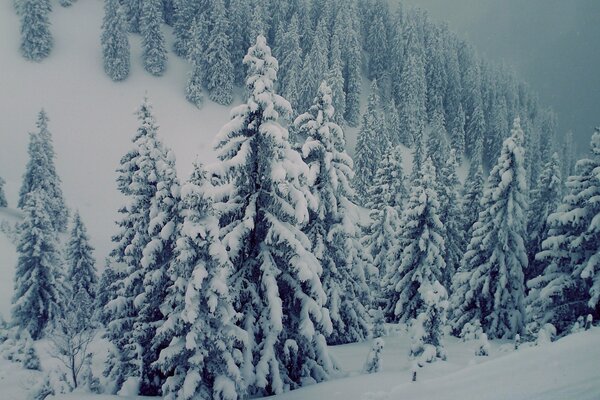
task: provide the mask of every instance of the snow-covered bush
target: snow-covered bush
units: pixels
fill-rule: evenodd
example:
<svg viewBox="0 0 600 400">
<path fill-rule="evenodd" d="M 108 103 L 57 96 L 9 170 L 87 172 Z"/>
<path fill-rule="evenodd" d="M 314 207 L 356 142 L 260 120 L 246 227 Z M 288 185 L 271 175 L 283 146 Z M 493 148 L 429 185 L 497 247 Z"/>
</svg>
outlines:
<svg viewBox="0 0 600 400">
<path fill-rule="evenodd" d="M 363 372 L 368 373 L 375 373 L 380 371 L 381 354 L 384 348 L 385 344 L 384 340 L 382 338 L 378 338 L 373 341 L 371 349 L 368 354 L 366 362 L 363 368 Z"/>
<path fill-rule="evenodd" d="M 475 321 L 467 323 L 464 325 L 459 336 L 462 340 L 464 342 L 478 339 L 482 331 L 481 324 L 479 320 L 475 320 Z"/>
<path fill-rule="evenodd" d="M 481 333 L 479 337 L 479 343 L 478 347 L 475 352 L 476 357 L 477 356 L 489 356 L 490 348 L 491 347 L 489 343 L 487 334 L 485 333 Z"/>
<path fill-rule="evenodd" d="M 50 396 L 54 396 L 58 394 L 64 394 L 73 391 L 67 381 L 66 375 L 63 373 L 59 373 L 55 371 L 52 371 L 45 374 L 42 380 L 32 390 L 29 395 L 28 400 L 43 400 Z"/>
<path fill-rule="evenodd" d="M 539 345 L 549 343 L 553 341 L 556 336 L 557 332 L 557 331 L 553 324 L 547 323 L 542 326 L 542 327 L 538 332 L 537 334 L 536 345 Z"/>
</svg>

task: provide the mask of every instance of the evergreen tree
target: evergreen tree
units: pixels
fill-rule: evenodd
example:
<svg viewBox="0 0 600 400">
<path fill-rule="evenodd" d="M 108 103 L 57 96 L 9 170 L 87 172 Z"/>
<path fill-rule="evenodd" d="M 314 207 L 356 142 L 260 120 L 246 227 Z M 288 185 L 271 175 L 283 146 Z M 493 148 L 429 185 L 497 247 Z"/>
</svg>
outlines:
<svg viewBox="0 0 600 400">
<path fill-rule="evenodd" d="M 402 209 L 404 200 L 408 198 L 408 192 L 406 185 L 402 162 L 402 149 L 399 147 L 390 147 L 384 153 L 380 161 L 372 184 L 369 189 L 368 196 L 369 201 L 366 206 L 373 210 L 382 210 L 386 205 L 395 208 L 399 213 Z"/>
<path fill-rule="evenodd" d="M 4 186 L 6 182 L 1 176 L 0 179 L 0 207 L 7 207 L 8 205 L 5 193 L 4 192 Z"/>
<path fill-rule="evenodd" d="M 598 216 L 600 212 L 597 201 L 592 201 L 600 194 L 600 184 L 598 178 L 600 167 L 600 129 L 597 128 L 591 139 L 591 156 L 578 161 L 576 165 L 576 175 L 569 177 L 566 184 L 568 191 L 557 211 L 549 216 L 547 221 L 548 229 L 547 237 L 542 243 L 542 250 L 535 258 L 545 264 L 544 274 L 527 282 L 531 290 L 528 297 L 528 309 L 530 320 L 540 327 L 547 323 L 552 323 L 560 333 L 564 333 L 578 318 L 592 313 L 598 315 L 600 295 L 600 281 L 598 269 Z"/>
<path fill-rule="evenodd" d="M 214 0 L 212 3 L 210 16 L 211 24 L 211 28 L 205 55 L 206 59 L 206 85 L 209 92 L 210 99 L 218 104 L 227 105 L 232 103 L 233 77 L 233 67 L 229 53 L 230 41 L 228 34 L 228 25 L 225 6 L 223 0 Z"/>
<path fill-rule="evenodd" d="M 230 52 L 233 67 L 234 81 L 236 85 L 241 86 L 245 85 L 246 72 L 243 60 L 248 48 L 250 47 L 247 18 L 250 13 L 251 2 L 246 0 L 230 0 L 228 12 L 229 24 L 230 31 L 229 34 L 231 47 Z"/>
<path fill-rule="evenodd" d="M 429 121 L 434 119 L 435 114 L 440 114 L 444 116 L 443 102 L 446 89 L 446 72 L 444 68 L 444 52 L 442 35 L 440 29 L 434 25 L 427 24 L 425 31 L 425 42 L 424 46 L 425 54 L 425 68 L 426 90 L 426 108 Z"/>
<path fill-rule="evenodd" d="M 455 333 L 459 333 L 465 324 L 480 321 L 484 331 L 492 338 L 512 337 L 523 332 L 525 318 L 523 276 L 527 263 L 527 256 L 524 243 L 526 199 L 525 201 L 526 180 L 523 156 L 523 133 L 518 117 L 514 122 L 511 136 L 504 141 L 501 154 L 488 179 L 481 203 L 482 209 L 474 226 L 469 244 L 461 265 L 453 280 L 453 292 L 451 300 L 452 319 L 452 328 Z"/>
<path fill-rule="evenodd" d="M 113 81 L 121 81 L 128 77 L 130 69 L 130 49 L 124 12 L 120 4 L 119 0 L 105 0 L 105 5 L 104 7 L 105 13 L 102 26 L 101 45 L 102 45 L 104 71 Z"/>
<path fill-rule="evenodd" d="M 186 88 L 186 96 L 187 100 L 199 108 L 203 105 L 204 97 L 202 88 L 206 73 L 205 69 L 204 44 L 207 34 L 206 29 L 207 25 L 203 14 L 201 14 L 194 22 L 191 28 L 191 36 L 188 44 L 189 48 L 188 55 L 192 65 L 192 70 L 189 76 Z"/>
<path fill-rule="evenodd" d="M 143 19 L 144 11 L 143 9 L 146 3 L 155 1 L 153 0 L 127 0 L 120 2 L 124 7 L 127 25 L 129 32 L 134 33 L 143 33 Z"/>
<path fill-rule="evenodd" d="M 403 134 L 401 130 L 400 120 L 397 106 L 395 101 L 393 97 L 392 97 L 390 102 L 385 113 L 385 120 L 386 124 L 387 136 L 390 141 L 391 145 L 396 146 L 400 144 Z"/>
<path fill-rule="evenodd" d="M 346 106 L 346 96 L 344 90 L 344 86 L 343 67 L 342 63 L 339 38 L 334 34 L 331 41 L 330 62 L 330 68 L 326 76 L 326 80 L 331 88 L 332 94 L 332 105 L 336 111 L 334 115 L 335 122 L 340 125 L 344 123 L 344 117 Z"/>
<path fill-rule="evenodd" d="M 422 367 L 425 362 L 432 362 L 438 359 L 446 360 L 446 352 L 443 345 L 442 338 L 443 334 L 442 329 L 446 321 L 446 309 L 448 305 L 447 294 L 446 290 L 440 282 L 436 281 L 432 283 L 425 281 L 419 287 L 419 293 L 424 303 L 418 316 L 412 321 L 411 328 L 411 338 L 410 357 L 415 360 L 418 366 Z"/>
<path fill-rule="evenodd" d="M 443 236 L 444 237 L 445 249 L 444 257 L 446 265 L 444 279 L 441 283 L 446 287 L 451 288 L 451 281 L 454 274 L 459 267 L 463 257 L 464 247 L 464 232 L 462 229 L 460 221 L 462 211 L 460 207 L 458 189 L 460 183 L 457 174 L 458 163 L 455 149 L 452 149 L 446 162 L 440 173 L 438 190 L 440 205 L 439 213 L 440 219 L 445 228 Z"/>
<path fill-rule="evenodd" d="M 295 14 L 291 20 L 282 38 L 281 55 L 280 89 L 282 96 L 289 101 L 293 109 L 297 112 L 299 105 L 299 87 L 301 86 L 302 52 L 300 45 L 300 41 L 298 20 Z"/>
<path fill-rule="evenodd" d="M 576 158 L 575 151 L 575 144 L 572 130 L 566 133 L 564 141 L 564 146 L 563 144 L 564 151 L 561 166 L 562 164 L 562 177 L 566 178 L 570 176 L 574 173 L 575 162 Z"/>
<path fill-rule="evenodd" d="M 439 173 L 444 166 L 445 166 L 448 159 L 450 150 L 447 138 L 447 134 L 443 114 L 440 112 L 435 112 L 431 121 L 429 134 L 427 140 L 427 150 L 428 154 L 432 159 L 434 166 Z"/>
<path fill-rule="evenodd" d="M 95 289 L 94 314 L 95 319 L 104 325 L 110 321 L 111 317 L 110 313 L 106 312 L 106 306 L 110 300 L 112 295 L 112 291 L 118 275 L 114 267 L 110 262 L 109 257 L 105 261 L 105 267 L 100 276 L 100 278 Z"/>
<path fill-rule="evenodd" d="M 174 25 L 175 17 L 175 1 L 177 0 L 162 0 L 162 10 L 163 20 L 167 25 L 172 26 Z"/>
<path fill-rule="evenodd" d="M 189 56 L 190 46 L 190 42 L 192 38 L 192 27 L 198 27 L 199 21 L 193 21 L 199 13 L 200 2 L 187 0 L 174 0 L 174 22 L 173 26 L 174 42 L 173 49 L 176 55 L 187 59 Z"/>
<path fill-rule="evenodd" d="M 137 113 L 140 125 L 133 139 L 135 147 L 121 158 L 117 179 L 119 191 L 129 198 L 128 204 L 119 210 L 123 218 L 118 222 L 119 232 L 112 238 L 116 246 L 111 253 L 115 263 L 115 279 L 111 286 L 112 295 L 104 310 L 110 317 L 107 327 L 107 335 L 119 352 L 109 361 L 105 372 L 115 381 L 117 388 L 128 378 L 140 379 L 140 390 L 149 394 L 161 384 L 159 376 L 149 369 L 154 354 L 161 349 L 151 348 L 153 331 L 161 317 L 159 309 L 162 292 L 166 289 L 164 272 L 170 254 L 173 228 L 172 211 L 178 202 L 173 198 L 177 193 L 174 170 L 174 161 L 157 137 L 157 126 L 149 103 L 146 98 Z M 149 377 L 156 377 L 156 381 L 149 381 Z"/>
<path fill-rule="evenodd" d="M 235 325 L 235 314 L 228 285 L 232 272 L 231 263 L 224 248 L 219 240 L 218 220 L 214 214 L 206 172 L 201 165 L 196 164 L 191 177 L 182 188 L 182 220 L 177 229 L 175 256 L 169 268 L 170 281 L 167 296 L 161 308 L 167 317 L 165 322 L 157 331 L 157 336 L 168 346 L 161 351 L 157 365 L 168 378 L 161 389 L 166 399 L 187 399 L 196 398 L 236 400 L 243 392 L 241 374 L 234 356 L 234 345 L 242 340 Z"/>
<path fill-rule="evenodd" d="M 175 157 L 171 151 L 155 143 L 149 142 L 146 151 L 159 154 L 149 157 L 148 163 L 155 163 L 155 192 L 150 202 L 150 206 L 147 212 L 149 219 L 148 232 L 150 241 L 144 246 L 140 265 L 143 274 L 142 291 L 133 301 L 138 313 L 134 325 L 133 339 L 141 353 L 141 377 L 140 394 L 147 395 L 159 395 L 164 378 L 154 363 L 158 358 L 161 350 L 169 344 L 164 337 L 156 334 L 156 330 L 160 328 L 166 319 L 160 309 L 165 300 L 169 281 L 168 267 L 173 258 L 175 243 L 175 229 L 179 222 L 179 183 L 175 169 Z"/>
<path fill-rule="evenodd" d="M 541 245 L 548 228 L 547 221 L 550 214 L 555 212 L 560 204 L 562 191 L 562 183 L 559 158 L 557 153 L 554 153 L 551 158 L 546 164 L 541 174 L 538 179 L 537 187 L 531 192 L 528 214 L 527 233 L 528 238 L 527 247 L 528 251 L 529 267 L 526 272 L 525 277 L 526 281 L 536 277 L 542 273 L 543 264 L 535 261 L 535 257 L 542 247 Z"/>
<path fill-rule="evenodd" d="M 311 211 L 309 221 L 304 230 L 311 242 L 313 252 L 323 268 L 322 280 L 334 329 L 328 343 L 338 344 L 364 340 L 368 335 L 368 321 L 369 317 L 365 308 L 369 295 L 365 279 L 364 262 L 360 258 L 364 251 L 359 241 L 358 221 L 354 218 L 357 206 L 350 201 L 354 194 L 350 182 L 352 175 L 352 161 L 344 150 L 345 145 L 343 131 L 334 121 L 335 110 L 332 105 L 332 95 L 330 87 L 323 81 L 310 110 L 296 119 L 294 125 L 306 138 L 302 151 L 303 158 L 310 170 L 308 184 L 318 206 Z"/>
<path fill-rule="evenodd" d="M 243 378 L 248 385 L 250 394 L 264 394 L 281 393 L 287 388 L 292 389 L 307 381 L 321 381 L 327 379 L 333 369 L 324 337 L 333 328 L 325 305 L 326 296 L 320 281 L 322 270 L 320 263 L 310 251 L 310 242 L 300 228 L 308 220 L 307 189 L 302 183 L 308 173 L 308 169 L 296 151 L 292 150 L 287 140 L 287 132 L 278 122 L 279 114 L 288 115 L 291 111 L 289 103 L 273 91 L 279 63 L 272 56 L 265 38 L 261 34 L 243 61 L 248 67 L 247 89 L 250 95 L 246 103 L 234 109 L 231 120 L 218 134 L 216 147 L 221 164 L 219 180 L 224 183 L 218 190 L 223 195 L 215 205 L 220 216 L 221 234 L 234 270 L 230 285 L 236 311 L 240 313 L 239 327 L 246 331 L 248 341 L 243 349 Z"/>
<path fill-rule="evenodd" d="M 142 37 L 142 44 L 143 52 L 142 56 L 145 70 L 155 76 L 161 76 L 165 72 L 167 63 L 167 53 L 165 45 L 165 39 L 161 29 L 161 23 L 163 19 L 162 14 L 162 0 L 144 0 L 141 9 L 141 18 L 139 24 Z"/>
<path fill-rule="evenodd" d="M 60 313 L 59 303 L 61 290 L 58 286 L 60 282 L 60 262 L 58 238 L 45 204 L 48 200 L 48 193 L 40 189 L 35 189 L 26 195 L 25 202 L 23 207 L 24 219 L 19 228 L 20 234 L 17 246 L 18 258 L 14 281 L 14 292 L 12 300 L 12 322 L 18 326 L 27 330 L 33 339 L 39 339 L 43 334 L 45 328 L 51 326 Z"/>
<path fill-rule="evenodd" d="M 53 38 L 50 29 L 49 15 L 51 11 L 51 5 L 49 0 L 20 0 L 19 9 L 19 15 L 21 19 L 21 38 L 20 51 L 24 58 L 31 61 L 40 62 L 49 55 L 53 45 Z"/>
<path fill-rule="evenodd" d="M 324 23 L 320 23 L 314 36 L 310 51 L 306 54 L 301 74 L 303 83 L 299 88 L 299 102 L 301 111 L 309 108 L 322 80 L 325 78 L 328 70 L 328 61 L 327 56 L 328 52 L 327 35 L 327 28 Z"/>
<path fill-rule="evenodd" d="M 334 25 L 334 36 L 338 37 L 340 41 L 341 56 L 343 68 L 344 86 L 344 90 L 346 98 L 344 119 L 350 126 L 355 127 L 359 125 L 360 119 L 360 103 L 362 74 L 361 70 L 362 62 L 362 52 L 356 9 L 354 2 L 349 2 L 337 14 Z"/>
<path fill-rule="evenodd" d="M 97 273 L 93 256 L 93 248 L 89 243 L 89 237 L 85 225 L 84 225 L 78 212 L 76 212 L 74 216 L 72 229 L 70 234 L 70 238 L 67 244 L 65 258 L 67 269 L 66 281 L 69 282 L 72 294 L 75 295 L 81 291 L 85 293 L 92 302 L 96 296 Z"/>
<path fill-rule="evenodd" d="M 403 89 L 401 92 L 399 104 L 401 131 L 405 133 L 400 142 L 408 145 L 416 142 L 423 132 L 426 115 L 426 86 L 424 60 L 422 46 L 419 40 L 416 26 L 409 19 L 406 35 L 405 59 L 400 77 L 400 85 Z"/>
<path fill-rule="evenodd" d="M 433 307 L 439 307 L 437 301 L 441 302 L 446 292 L 442 285 L 446 265 L 444 259 L 445 246 L 443 241 L 444 227 L 439 218 L 439 204 L 436 189 L 437 184 L 434 168 L 430 157 L 424 162 L 422 174 L 416 181 L 411 191 L 411 195 L 406 208 L 402 215 L 401 223 L 402 231 L 400 239 L 390 253 L 393 264 L 389 271 L 390 275 L 383 280 L 388 284 L 384 289 L 387 301 L 386 314 L 389 321 L 400 322 L 407 322 L 418 316 L 422 312 Z M 439 296 L 434 304 L 430 304 L 429 297 L 433 287 Z"/>
<path fill-rule="evenodd" d="M 36 124 L 39 131 L 30 135 L 30 140 L 28 148 L 29 160 L 23 178 L 19 194 L 18 208 L 24 208 L 28 194 L 35 190 L 41 190 L 47 194 L 45 206 L 54 230 L 65 233 L 68 220 L 68 211 L 64 199 L 61 187 L 61 181 L 57 174 L 54 162 L 55 156 L 51 134 L 48 128 L 48 117 L 44 110 L 40 110 Z"/>
<path fill-rule="evenodd" d="M 456 38 L 451 36 L 446 43 L 445 55 L 446 69 L 446 89 L 444 97 L 444 106 L 447 124 L 447 130 L 450 135 L 452 148 L 456 149 L 459 161 L 465 153 L 465 128 L 466 118 L 461 96 L 463 90 L 462 86 Z M 446 32 L 446 35 L 450 36 L 450 34 Z"/>
<path fill-rule="evenodd" d="M 363 204 L 367 202 L 368 191 L 373 182 L 377 168 L 378 163 L 381 158 L 383 150 L 387 145 L 387 141 L 383 117 L 379 109 L 379 99 L 377 81 L 373 81 L 366 111 L 363 115 L 362 122 L 358 136 L 355 153 L 355 157 L 356 173 L 354 183 L 358 197 Z"/>
<path fill-rule="evenodd" d="M 480 204 L 484 189 L 484 181 L 482 165 L 476 158 L 472 158 L 469 170 L 463 189 L 461 208 L 461 215 L 460 222 L 465 241 L 462 246 L 464 251 L 466 249 L 467 241 L 471 236 L 473 226 L 477 220 L 481 208 Z"/>
<path fill-rule="evenodd" d="M 387 34 L 383 20 L 381 15 L 375 15 L 375 17 L 370 23 L 369 35 L 367 39 L 368 45 L 368 51 L 370 56 L 369 61 L 369 77 L 371 80 L 376 79 L 381 81 L 388 68 L 388 59 L 389 55 Z"/>
</svg>

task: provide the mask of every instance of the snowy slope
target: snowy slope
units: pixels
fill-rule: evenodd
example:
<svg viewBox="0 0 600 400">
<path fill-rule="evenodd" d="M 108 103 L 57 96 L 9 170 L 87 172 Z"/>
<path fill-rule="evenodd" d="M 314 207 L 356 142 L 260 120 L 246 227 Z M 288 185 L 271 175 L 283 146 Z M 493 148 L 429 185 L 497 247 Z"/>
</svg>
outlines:
<svg viewBox="0 0 600 400">
<path fill-rule="evenodd" d="M 18 191 L 27 160 L 28 131 L 34 130 L 38 111 L 43 107 L 48 111 L 57 157 L 57 170 L 63 181 L 63 189 L 69 206 L 80 210 L 97 250 L 96 256 L 101 261 L 108 253 L 116 212 L 123 202 L 116 189 L 115 172 L 121 157 L 131 146 L 130 140 L 138 126 L 134 113 L 146 92 L 153 102 L 162 140 L 176 152 L 180 177 L 186 178 L 196 157 L 205 162 L 213 162 L 212 140 L 219 128 L 228 120 L 229 108 L 207 101 L 205 107 L 200 111 L 186 101 L 183 92 L 189 65 L 170 53 L 167 73 L 164 77 L 154 78 L 142 69 L 139 37 L 132 40 L 132 75 L 123 83 L 114 83 L 103 73 L 99 37 L 103 13 L 101 0 L 76 1 L 71 8 L 63 8 L 54 3 L 51 19 L 55 45 L 49 58 L 38 64 L 25 61 L 19 54 L 19 21 L 12 8 L 12 1 L 0 1 L 0 113 L 2 120 L 0 127 L 0 175 L 8 181 L 5 188 L 10 206 L 16 205 Z"/>
<path fill-rule="evenodd" d="M 422 400 L 575 400 L 596 400 L 600 398 L 600 328 L 595 328 L 587 332 L 578 333 L 546 345 L 528 348 L 524 346 L 516 352 L 511 350 L 511 344 L 492 343 L 491 357 L 473 357 L 474 343 L 464 343 L 448 338 L 448 361 L 428 365 L 419 372 L 417 383 L 410 382 L 410 371 L 408 357 L 409 340 L 406 335 L 386 338 L 386 345 L 383 355 L 382 372 L 364 376 L 360 371 L 368 350 L 368 343 L 339 346 L 332 349 L 339 362 L 350 373 L 348 377 L 310 386 L 270 398 L 274 400 L 315 400 L 319 399 L 336 400 L 392 400 L 399 399 Z M 55 397 L 59 399 L 84 399 L 94 400 L 123 399 L 122 397 L 85 395 L 78 393 Z"/>
</svg>

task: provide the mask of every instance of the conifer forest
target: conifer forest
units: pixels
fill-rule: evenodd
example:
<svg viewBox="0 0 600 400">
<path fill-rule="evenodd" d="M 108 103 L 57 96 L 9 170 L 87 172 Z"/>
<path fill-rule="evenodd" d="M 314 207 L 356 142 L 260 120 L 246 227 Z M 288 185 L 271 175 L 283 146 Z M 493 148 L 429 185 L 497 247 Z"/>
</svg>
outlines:
<svg viewBox="0 0 600 400">
<path fill-rule="evenodd" d="M 575 0 L 558 5 L 550 2 L 398 0 L 12 0 L 0 4 L 0 281 L 0 397 L 7 400 L 157 398 L 173 400 L 318 399 L 368 400 L 537 399 L 600 400 L 600 126 L 600 105 L 598 3 Z M 505 25 L 537 7 L 529 25 Z"/>
</svg>

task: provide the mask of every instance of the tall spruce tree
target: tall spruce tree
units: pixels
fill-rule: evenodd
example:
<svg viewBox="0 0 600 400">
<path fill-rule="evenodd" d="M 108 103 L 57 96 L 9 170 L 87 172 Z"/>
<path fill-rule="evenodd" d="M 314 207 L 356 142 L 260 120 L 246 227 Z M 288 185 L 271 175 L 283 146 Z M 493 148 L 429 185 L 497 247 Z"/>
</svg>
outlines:
<svg viewBox="0 0 600 400">
<path fill-rule="evenodd" d="M 76 212 L 73 219 L 73 225 L 70 233 L 70 237 L 66 247 L 65 258 L 67 269 L 66 281 L 70 284 L 71 292 L 74 295 L 80 292 L 84 293 L 90 301 L 94 301 L 96 295 L 97 283 L 97 272 L 93 255 L 93 248 L 88 241 L 90 241 L 86 228 L 81 219 L 79 212 Z"/>
<path fill-rule="evenodd" d="M 104 10 L 105 12 L 102 27 L 101 43 L 103 55 L 103 64 L 105 73 L 114 81 L 121 81 L 128 77 L 130 69 L 130 49 L 124 12 L 119 0 L 105 0 Z"/>
<path fill-rule="evenodd" d="M 352 203 L 353 191 L 350 182 L 353 173 L 351 160 L 344 150 L 345 143 L 342 129 L 335 123 L 332 93 L 329 86 L 323 81 L 310 110 L 297 118 L 294 124 L 296 128 L 306 139 L 302 149 L 302 155 L 309 168 L 308 183 L 317 205 L 310 213 L 309 223 L 303 228 L 312 244 L 312 250 L 323 269 L 322 281 L 328 300 L 328 305 L 333 327 L 333 331 L 327 342 L 335 344 L 347 343 L 362 340 L 368 336 L 368 315 L 365 308 L 369 299 L 369 295 L 365 277 L 365 264 L 361 257 L 364 251 L 359 241 L 358 221 L 355 220 L 357 206 Z"/>
<path fill-rule="evenodd" d="M 145 98 L 137 113 L 140 125 L 133 139 L 134 148 L 121 158 L 117 179 L 119 191 L 128 198 L 128 204 L 119 210 L 123 218 L 118 222 L 119 232 L 113 238 L 115 246 L 111 254 L 115 262 L 114 266 L 116 278 L 112 285 L 112 295 L 104 310 L 110 317 L 107 327 L 107 335 L 119 352 L 109 359 L 105 373 L 113 379 L 118 389 L 128 378 L 139 380 L 141 390 L 151 395 L 160 385 L 160 377 L 150 367 L 153 354 L 161 350 L 152 347 L 152 329 L 159 325 L 160 315 L 161 290 L 166 289 L 164 272 L 171 247 L 172 231 L 171 211 L 177 202 L 173 198 L 177 193 L 173 169 L 174 161 L 157 137 L 157 127 L 149 101 Z M 150 377 L 158 379 L 149 382 Z"/>
<path fill-rule="evenodd" d="M 31 61 L 40 62 L 48 56 L 53 46 L 53 38 L 50 29 L 49 15 L 52 8 L 49 0 L 20 0 L 18 12 L 21 20 L 21 38 L 20 51 L 24 58 Z"/>
<path fill-rule="evenodd" d="M 206 60 L 206 85 L 209 92 L 209 98 L 219 104 L 226 105 L 232 103 L 232 97 L 234 74 L 230 53 L 229 54 L 230 43 L 228 23 L 225 6 L 223 0 L 213 0 L 211 6 L 210 13 L 211 29 L 208 38 L 205 56 Z"/>
<path fill-rule="evenodd" d="M 463 251 L 466 250 L 467 241 L 470 240 L 473 227 L 478 218 L 481 208 L 480 204 L 484 189 L 484 181 L 483 170 L 481 162 L 476 157 L 471 159 L 471 162 L 468 174 L 464 184 L 462 196 L 461 209 L 461 215 L 460 222 L 465 241 L 463 243 Z"/>
<path fill-rule="evenodd" d="M 340 47 L 340 41 L 338 35 L 333 35 L 331 40 L 330 63 L 330 68 L 326 75 L 326 80 L 332 91 L 332 105 L 335 111 L 334 118 L 335 122 L 341 125 L 344 123 L 344 117 L 346 106 L 346 95 L 344 91 L 344 85 L 343 68 Z"/>
<path fill-rule="evenodd" d="M 404 144 L 409 145 L 416 142 L 423 132 L 426 116 L 426 86 L 424 60 L 422 45 L 419 40 L 417 28 L 414 21 L 409 20 L 406 32 L 405 59 L 403 63 L 402 73 L 399 77 L 402 89 L 398 105 L 400 114 L 401 131 L 404 132 L 405 137 L 401 140 Z"/>
<path fill-rule="evenodd" d="M 174 258 L 169 267 L 168 273 L 170 280 L 168 292 L 161 309 L 168 319 L 156 332 L 161 342 L 169 344 L 161 351 L 157 365 L 167 377 L 161 393 L 168 399 L 190 399 L 198 397 L 209 399 L 235 400 L 243 395 L 244 389 L 238 364 L 234 356 L 234 347 L 244 342 L 240 329 L 235 326 L 235 311 L 232 304 L 232 294 L 229 289 L 229 280 L 233 271 L 225 249 L 220 242 L 218 219 L 213 210 L 210 196 L 211 186 L 207 179 L 207 174 L 202 165 L 196 163 L 191 177 L 182 187 L 181 208 L 181 220 L 176 232 L 177 238 Z"/>
<path fill-rule="evenodd" d="M 47 194 L 45 206 L 54 230 L 65 233 L 68 220 L 68 210 L 63 195 L 61 187 L 61 180 L 57 173 L 54 162 L 55 155 L 51 133 L 48 128 L 48 123 L 49 119 L 43 109 L 39 112 L 36 124 L 38 131 L 31 134 L 28 149 L 29 160 L 27 164 L 19 194 L 18 208 L 24 208 L 28 193 L 37 190 L 43 191 Z"/>
<path fill-rule="evenodd" d="M 274 92 L 274 82 L 277 78 L 278 62 L 272 56 L 264 36 L 260 35 L 243 61 L 248 67 L 247 88 L 250 95 L 246 103 L 234 109 L 231 120 L 218 134 L 216 148 L 221 161 L 220 178 L 224 184 L 217 190 L 222 193 L 215 206 L 220 215 L 222 240 L 233 263 L 234 272 L 230 284 L 236 311 L 240 313 L 239 326 L 248 334 L 248 342 L 243 349 L 243 377 L 248 385 L 250 394 L 274 394 L 298 387 L 302 382 L 326 380 L 333 370 L 324 335 L 330 333 L 332 328 L 325 302 L 326 296 L 320 278 L 323 271 L 319 261 L 310 251 L 310 242 L 300 227 L 308 221 L 307 188 L 302 184 L 309 170 L 298 153 L 292 150 L 287 140 L 287 132 L 278 122 L 280 115 L 289 115 L 291 109 L 289 103 Z"/>
<path fill-rule="evenodd" d="M 560 167 L 560 162 L 558 153 L 554 153 L 551 158 L 546 164 L 539 177 L 536 188 L 531 193 L 528 214 L 527 230 L 528 238 L 527 245 L 529 261 L 529 267 L 526 272 L 525 279 L 527 281 L 540 275 L 543 271 L 543 263 L 536 262 L 535 257 L 542 247 L 541 245 L 548 228 L 547 223 L 549 215 L 556 211 L 561 201 L 561 195 L 563 191 Z"/>
<path fill-rule="evenodd" d="M 300 41 L 298 20 L 295 14 L 291 20 L 282 38 L 281 55 L 280 91 L 283 97 L 289 101 L 294 111 L 298 113 L 299 101 L 299 87 L 301 86 L 302 54 L 302 50 L 300 46 Z"/>
<path fill-rule="evenodd" d="M 313 39 L 310 51 L 306 54 L 301 74 L 303 82 L 299 89 L 299 103 L 301 111 L 309 108 L 322 80 L 324 79 L 329 68 L 328 57 L 327 59 L 328 49 L 328 43 L 327 28 L 324 22 L 321 22 L 318 27 Z"/>
<path fill-rule="evenodd" d="M 451 298 L 452 326 L 454 332 L 459 333 L 466 323 L 481 322 L 482 329 L 492 338 L 510 338 L 523 333 L 525 318 L 523 276 L 528 264 L 524 241 L 525 235 L 526 201 L 525 197 L 526 181 L 523 153 L 523 132 L 518 117 L 514 122 L 511 136 L 504 141 L 500 157 L 489 175 L 481 203 L 482 209 L 474 226 L 469 244 L 461 265 L 453 280 L 453 293 Z"/>
<path fill-rule="evenodd" d="M 445 164 L 442 168 L 439 175 L 439 190 L 438 188 L 440 206 L 439 211 L 439 216 L 444 228 L 443 238 L 444 236 L 445 250 L 444 257 L 446 265 L 444 277 L 442 283 L 448 292 L 451 287 L 451 281 L 454 274 L 459 267 L 463 257 L 464 249 L 464 232 L 460 223 L 461 213 L 458 190 L 460 183 L 457 174 L 458 163 L 456 149 L 451 149 Z"/>
<path fill-rule="evenodd" d="M 167 54 L 164 35 L 161 29 L 161 24 L 163 20 L 162 13 L 162 0 L 144 0 L 141 6 L 141 16 L 139 26 L 142 37 L 143 61 L 145 70 L 155 76 L 161 76 L 165 72 L 167 65 Z"/>
<path fill-rule="evenodd" d="M 173 28 L 174 40 L 173 49 L 176 55 L 187 59 L 189 57 L 190 43 L 192 36 L 192 28 L 198 24 L 198 21 L 193 20 L 198 16 L 201 3 L 199 2 L 187 0 L 174 0 L 174 21 Z"/>
<path fill-rule="evenodd" d="M 18 258 L 14 281 L 14 292 L 12 300 L 12 322 L 18 326 L 27 330 L 33 339 L 39 339 L 46 328 L 51 327 L 56 318 L 60 316 L 61 284 L 59 245 L 58 238 L 45 204 L 50 200 L 46 191 L 38 188 L 26 194 L 23 208 L 24 218 L 19 228 L 19 239 L 17 245 Z"/>
<path fill-rule="evenodd" d="M 590 157 L 579 160 L 576 165 L 576 174 L 568 178 L 566 185 L 568 192 L 557 211 L 549 216 L 547 221 L 548 229 L 547 237 L 542 243 L 542 249 L 535 258 L 544 264 L 545 268 L 542 275 L 529 281 L 527 285 L 531 288 L 528 298 L 529 319 L 539 327 L 549 322 L 555 325 L 559 334 L 563 333 L 580 317 L 591 313 L 598 316 L 600 307 L 600 274 L 598 270 L 598 259 L 600 239 L 598 233 L 598 223 L 600 212 L 598 202 L 593 200 L 600 194 L 600 182 L 598 178 L 600 171 L 600 128 L 592 136 Z"/>
<path fill-rule="evenodd" d="M 366 111 L 363 115 L 360 130 L 358 135 L 355 153 L 355 158 L 356 174 L 354 180 L 354 184 L 358 198 L 363 205 L 368 201 L 368 192 L 370 187 L 373 183 L 379 160 L 381 159 L 382 153 L 387 144 L 387 136 L 383 119 L 383 115 L 379 109 L 380 104 L 378 90 L 377 81 L 373 81 Z"/>
<path fill-rule="evenodd" d="M 190 34 L 188 56 L 192 66 L 189 76 L 186 88 L 186 96 L 187 100 L 199 108 L 203 105 L 204 100 L 203 89 L 202 89 L 206 73 L 205 69 L 204 44 L 207 34 L 207 27 L 206 20 L 203 12 L 198 18 L 194 19 Z"/>
<path fill-rule="evenodd" d="M 142 21 L 144 12 L 143 9 L 145 3 L 152 2 L 153 0 L 148 1 L 144 0 L 126 0 L 121 2 L 124 8 L 128 31 L 132 33 L 143 33 L 142 27 L 143 23 Z"/>
<path fill-rule="evenodd" d="M 423 171 L 411 189 L 411 196 L 403 213 L 401 221 L 402 233 L 395 247 L 391 250 L 390 256 L 394 266 L 388 271 L 390 275 L 383 279 L 388 284 L 384 289 L 387 301 L 386 314 L 389 321 L 400 322 L 408 322 L 415 318 L 428 307 L 428 297 L 432 286 L 441 286 L 440 293 L 445 295 L 446 291 L 443 287 L 445 264 L 444 258 L 445 248 L 443 236 L 445 228 L 439 218 L 439 205 L 435 169 L 429 157 L 423 164 Z M 443 296 L 440 295 L 439 301 L 443 301 Z"/>
</svg>

